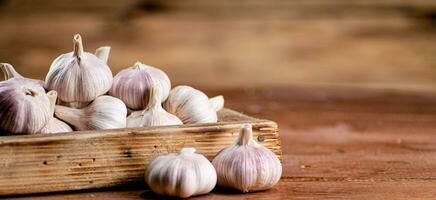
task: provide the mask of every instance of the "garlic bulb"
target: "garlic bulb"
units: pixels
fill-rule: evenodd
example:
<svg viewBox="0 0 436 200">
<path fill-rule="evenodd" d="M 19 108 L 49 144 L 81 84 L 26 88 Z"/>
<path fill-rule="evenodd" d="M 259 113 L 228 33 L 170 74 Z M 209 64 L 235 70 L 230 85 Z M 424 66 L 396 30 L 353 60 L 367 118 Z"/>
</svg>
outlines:
<svg viewBox="0 0 436 200">
<path fill-rule="evenodd" d="M 202 92 L 191 87 L 187 86 L 177 86 L 171 90 L 167 100 L 164 103 L 164 107 L 168 112 L 173 114 L 177 116 L 184 124 L 205 123 L 217 123 L 217 116 L 216 111 L 222 108 L 224 103 L 224 99 L 220 96 L 212 98 L 212 101 Z"/>
<path fill-rule="evenodd" d="M 81 36 L 77 34 L 73 38 L 74 47 L 74 51 L 69 53 L 63 54 L 56 58 L 53 62 L 46 77 L 45 83 L 48 90 L 54 90 L 58 92 L 58 97 L 64 104 L 78 108 L 84 107 L 99 96 L 105 94 L 111 87 L 113 78 L 111 71 L 106 63 L 110 48 L 106 47 L 100 48 L 97 52 L 100 58 L 96 57 L 93 53 L 84 52 L 83 48 Z"/>
<path fill-rule="evenodd" d="M 161 101 L 161 87 L 156 84 L 151 88 L 149 93 L 150 97 L 149 97 L 151 105 L 147 108 L 145 110 L 132 112 L 130 116 L 127 119 L 127 127 L 141 127 L 154 126 L 175 125 L 179 125 L 184 124 L 177 117 L 167 112 L 162 108 Z"/>
<path fill-rule="evenodd" d="M 54 112 L 56 104 L 57 96 L 57 92 L 53 90 L 47 93 L 48 98 L 49 98 L 51 106 L 50 107 L 50 115 L 51 117 L 48 123 L 41 129 L 40 133 L 46 134 L 51 133 L 71 132 L 73 131 L 71 127 L 69 125 L 62 121 L 54 117 Z"/>
<path fill-rule="evenodd" d="M 2 71 L 4 75 L 4 79 L 6 80 L 17 77 L 20 78 L 24 78 L 24 77 L 17 72 L 11 64 L 7 63 L 0 63 L 0 68 Z M 43 87 L 44 87 L 45 84 L 44 81 L 33 79 L 26 78 L 29 81 L 33 81 Z"/>
<path fill-rule="evenodd" d="M 161 70 L 157 68 L 150 66 L 145 65 L 137 61 L 133 66 L 122 70 L 114 77 L 114 81 L 111 89 L 109 92 L 109 94 L 120 99 L 125 103 L 127 107 L 133 110 L 138 110 L 146 108 L 150 105 L 149 95 L 151 87 L 154 83 L 158 83 L 161 87 L 162 93 L 160 98 L 163 102 L 168 96 L 169 92 L 171 88 L 171 84 L 170 80 L 166 74 Z"/>
<path fill-rule="evenodd" d="M 5 81 L 0 81 L 0 128 L 6 131 L 17 134 L 20 133 L 34 134 L 38 132 L 46 125 L 50 118 L 50 103 L 43 87 L 34 80 L 20 77 L 14 77 L 16 78 L 11 78 Z"/>
<path fill-rule="evenodd" d="M 242 129 L 236 142 L 233 146 L 226 148 L 219 152 L 212 162 L 218 174 L 218 185 L 224 187 L 228 187 L 240 190 L 246 192 L 264 190 L 271 188 L 279 181 L 282 171 L 282 167 L 280 162 L 274 153 L 256 142 L 252 138 L 252 128 L 250 124 L 245 124 Z"/>
<path fill-rule="evenodd" d="M 55 116 L 64 121 L 72 125 L 77 130 L 98 130 L 105 129 L 126 128 L 126 121 L 127 109 L 124 103 L 120 100 L 114 97 L 105 95 L 97 98 L 91 104 L 84 108 L 80 109 L 72 108 L 64 106 L 58 105 L 55 108 Z"/>
<path fill-rule="evenodd" d="M 209 193 L 216 185 L 217 178 L 215 170 L 210 162 L 202 155 L 196 154 L 194 148 L 183 148 L 179 154 L 175 153 L 157 157 L 156 159 L 151 162 L 146 171 L 145 176 L 145 180 L 151 190 L 160 195 L 177 196 L 177 197 L 186 198 L 191 196 Z"/>
</svg>

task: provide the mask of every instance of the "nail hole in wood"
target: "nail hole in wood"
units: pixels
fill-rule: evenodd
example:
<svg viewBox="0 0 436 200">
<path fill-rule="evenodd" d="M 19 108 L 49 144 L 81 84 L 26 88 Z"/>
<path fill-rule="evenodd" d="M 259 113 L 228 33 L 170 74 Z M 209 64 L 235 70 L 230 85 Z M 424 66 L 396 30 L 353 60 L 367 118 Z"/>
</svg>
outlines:
<svg viewBox="0 0 436 200">
<path fill-rule="evenodd" d="M 82 163 L 78 163 L 78 166 L 82 166 Z"/>
<path fill-rule="evenodd" d="M 48 164 L 47 161 L 43 161 L 43 164 L 46 165 Z"/>
<path fill-rule="evenodd" d="M 263 142 L 265 139 L 266 138 L 262 135 L 259 135 L 257 138 L 257 139 L 259 142 Z"/>
<path fill-rule="evenodd" d="M 92 158 L 92 162 L 95 162 L 97 160 L 94 158 Z"/>
<path fill-rule="evenodd" d="M 130 149 L 126 150 L 123 152 L 124 156 L 128 157 L 129 158 L 133 157 L 132 156 L 132 153 Z"/>
</svg>

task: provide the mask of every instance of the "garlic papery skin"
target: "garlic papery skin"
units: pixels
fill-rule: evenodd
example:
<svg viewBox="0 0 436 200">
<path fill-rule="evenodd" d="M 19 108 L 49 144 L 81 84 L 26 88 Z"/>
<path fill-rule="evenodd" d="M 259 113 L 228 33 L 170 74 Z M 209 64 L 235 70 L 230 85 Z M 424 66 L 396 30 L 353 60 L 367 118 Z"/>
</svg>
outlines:
<svg viewBox="0 0 436 200">
<path fill-rule="evenodd" d="M 17 77 L 4 81 L 0 81 L 0 128 L 13 134 L 34 134 L 39 132 L 48 122 L 50 118 L 50 102 L 43 87 L 33 80 L 31 79 Z"/>
<path fill-rule="evenodd" d="M 184 198 L 196 195 L 199 195 L 209 193 L 216 185 L 217 178 L 215 169 L 207 158 L 200 154 L 196 154 L 194 148 L 184 148 L 178 153 L 173 153 L 158 157 L 151 162 L 146 171 L 145 176 L 145 180 L 146 182 L 153 192 L 161 195 L 174 196 Z"/>
<path fill-rule="evenodd" d="M 182 85 L 176 87 L 171 90 L 167 100 L 164 102 L 163 106 L 168 112 L 173 114 L 177 116 L 184 124 L 207 123 L 217 123 L 217 115 L 216 110 L 222 108 L 224 103 L 224 98 L 221 103 L 219 98 L 213 101 L 219 102 L 215 105 L 213 105 L 207 96 L 202 92 L 198 90 L 191 87 Z"/>
<path fill-rule="evenodd" d="M 140 111 L 135 111 L 130 114 L 127 119 L 127 127 L 143 127 L 154 126 L 177 125 L 183 125 L 182 121 L 175 116 L 169 113 L 162 108 L 161 101 L 161 88 L 156 84 L 151 88 L 149 95 L 150 95 L 149 99 L 150 99 L 151 106 L 150 106 L 144 110 Z"/>
<path fill-rule="evenodd" d="M 50 115 L 51 117 L 48 123 L 41 129 L 40 133 L 45 134 L 57 133 L 68 132 L 72 132 L 73 130 L 69 125 L 62 121 L 54 117 L 54 112 L 56 104 L 57 96 L 57 92 L 53 90 L 47 93 L 47 95 L 49 99 L 51 105 L 50 106 Z"/>
<path fill-rule="evenodd" d="M 98 48 L 95 53 L 95 56 L 105 63 L 106 65 L 108 61 L 111 48 L 112 47 L 107 46 L 103 46 L 103 47 Z"/>
<path fill-rule="evenodd" d="M 245 192 L 264 190 L 271 188 L 279 181 L 282 171 L 282 167 L 280 161 L 273 152 L 254 141 L 252 137 L 252 128 L 250 124 L 244 124 L 238 138 L 233 146 L 221 150 L 212 162 L 217 172 L 218 178 L 218 185 L 222 187 L 227 187 L 236 189 Z"/>
<path fill-rule="evenodd" d="M 224 97 L 221 95 L 217 96 L 216 96 L 209 99 L 211 104 L 211 105 L 215 111 L 217 111 L 221 110 L 224 106 Z"/>
<path fill-rule="evenodd" d="M 98 130 L 107 129 L 126 128 L 126 121 L 127 109 L 124 103 L 120 100 L 114 97 L 105 95 L 96 98 L 91 104 L 84 108 L 80 109 L 72 108 L 64 106 L 56 105 L 55 110 L 55 116 L 73 126 L 75 129 L 80 131 L 85 130 Z"/>
<path fill-rule="evenodd" d="M 46 87 L 49 90 L 54 90 L 58 92 L 58 98 L 65 104 L 79 108 L 85 106 L 98 97 L 108 92 L 112 84 L 113 79 L 111 71 L 106 63 L 106 60 L 102 60 L 93 54 L 84 51 L 83 48 L 81 36 L 77 34 L 73 38 L 74 51 L 69 53 L 63 54 L 56 58 L 53 62 L 45 79 Z"/>
<path fill-rule="evenodd" d="M 137 61 L 133 66 L 122 70 L 114 77 L 114 81 L 111 90 L 109 91 L 109 95 L 116 97 L 120 99 L 125 103 L 127 107 L 133 110 L 141 110 L 146 108 L 150 105 L 150 101 L 149 96 L 150 90 L 154 83 L 159 83 L 162 93 L 160 98 L 162 102 L 166 100 L 168 96 L 169 92 L 171 88 L 171 84 L 170 80 L 166 74 L 161 70 L 157 68 L 143 64 Z"/>
</svg>

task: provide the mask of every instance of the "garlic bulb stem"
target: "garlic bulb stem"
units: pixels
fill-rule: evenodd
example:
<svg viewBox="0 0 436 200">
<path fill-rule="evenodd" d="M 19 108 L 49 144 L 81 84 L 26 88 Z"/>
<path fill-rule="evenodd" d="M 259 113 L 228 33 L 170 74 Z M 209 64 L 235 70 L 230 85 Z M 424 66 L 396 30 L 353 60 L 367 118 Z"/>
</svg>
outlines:
<svg viewBox="0 0 436 200">
<path fill-rule="evenodd" d="M 133 69 L 140 70 L 141 68 L 142 66 L 143 68 L 143 64 L 139 61 L 136 61 L 132 67 Z"/>
<path fill-rule="evenodd" d="M 162 97 L 161 86 L 157 86 L 159 85 L 156 83 L 150 88 L 149 97 L 148 96 L 149 101 L 149 105 L 151 105 L 151 107 L 161 107 Z"/>
<path fill-rule="evenodd" d="M 11 78 L 18 77 L 23 77 L 17 72 L 16 71 L 12 65 L 8 63 L 0 63 L 0 67 L 3 73 L 5 78 L 3 79 L 7 80 Z"/>
<path fill-rule="evenodd" d="M 76 34 L 73 38 L 73 42 L 74 46 L 73 55 L 79 59 L 79 62 L 82 57 L 84 53 L 83 45 L 82 40 L 80 34 Z"/>
<path fill-rule="evenodd" d="M 50 117 L 51 117 L 49 121 L 45 126 L 45 127 L 40 130 L 40 133 L 43 134 L 59 133 L 64 132 L 70 132 L 74 130 L 69 126 L 69 125 L 62 121 L 54 117 L 54 113 L 56 104 L 57 96 L 57 92 L 53 90 L 50 91 L 46 93 L 50 102 Z"/>
<path fill-rule="evenodd" d="M 245 124 L 243 125 L 237 140 L 237 145 L 241 146 L 244 145 L 248 145 L 251 140 L 252 140 L 253 136 L 252 129 L 252 125 L 250 124 Z"/>
<path fill-rule="evenodd" d="M 52 117 L 54 114 L 56 104 L 57 96 L 57 92 L 53 90 L 52 90 L 48 92 L 47 91 L 47 95 L 49 99 L 50 103 L 50 111 Z"/>
<path fill-rule="evenodd" d="M 72 108 L 64 106 L 58 105 L 56 105 L 55 108 L 55 115 L 59 118 L 63 120 L 68 122 L 70 124 L 75 127 L 81 126 L 82 125 L 81 118 L 84 115 L 83 110 L 79 109 Z"/>
<path fill-rule="evenodd" d="M 96 57 L 103 61 L 103 62 L 107 64 L 111 48 L 112 47 L 106 46 L 102 47 L 101 47 L 97 49 L 95 53 Z"/>
<path fill-rule="evenodd" d="M 210 102 L 214 110 L 217 111 L 221 110 L 224 106 L 224 97 L 221 95 L 217 96 L 216 96 L 209 99 Z"/>
<path fill-rule="evenodd" d="M 190 155 L 195 153 L 196 151 L 196 149 L 195 148 L 191 148 L 185 147 L 186 148 L 182 148 L 180 152 L 181 155 Z"/>
</svg>

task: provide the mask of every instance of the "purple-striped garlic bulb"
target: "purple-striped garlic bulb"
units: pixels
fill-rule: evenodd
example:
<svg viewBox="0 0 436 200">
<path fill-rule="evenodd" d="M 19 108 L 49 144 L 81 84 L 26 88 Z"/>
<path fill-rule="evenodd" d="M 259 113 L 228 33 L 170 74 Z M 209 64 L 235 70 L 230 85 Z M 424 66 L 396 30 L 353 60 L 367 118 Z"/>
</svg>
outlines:
<svg viewBox="0 0 436 200">
<path fill-rule="evenodd" d="M 213 160 L 212 163 L 217 171 L 218 179 L 218 186 L 232 188 L 245 192 L 265 190 L 274 186 L 280 179 L 282 171 L 282 167 L 280 161 L 273 152 L 259 144 L 252 138 L 252 126 L 249 124 L 244 124 L 241 130 L 239 136 L 234 145 L 231 146 L 220 151 Z"/>
<path fill-rule="evenodd" d="M 163 104 L 164 108 L 169 112 L 177 116 L 184 124 L 207 123 L 216 123 L 218 118 L 217 117 L 217 111 L 223 108 L 224 102 L 224 98 L 221 96 L 214 97 L 209 99 L 207 95 L 200 91 L 191 87 L 182 85 L 176 87 L 171 90 L 167 100 Z"/>
<path fill-rule="evenodd" d="M 14 74 L 12 71 L 10 75 L 6 74 L 7 81 L 0 81 L 0 128 L 13 134 L 36 134 L 47 124 L 50 118 L 50 101 L 44 89 L 38 81 L 32 79 L 24 78 L 20 75 Z M 11 66 L 7 64 L 0 64 L 0 65 L 3 70 Z"/>
<path fill-rule="evenodd" d="M 102 47 L 96 50 L 95 55 L 84 51 L 81 36 L 77 33 L 73 39 L 73 44 L 74 48 L 73 52 L 66 53 L 59 56 L 52 63 L 45 80 L 46 88 L 49 90 L 56 90 L 61 104 L 76 108 L 83 108 L 98 97 L 107 93 L 112 85 L 113 78 L 112 73 L 107 64 L 107 60 L 110 52 L 110 47 Z"/>
<path fill-rule="evenodd" d="M 217 179 L 216 172 L 214 168 L 208 159 L 202 155 L 195 153 L 195 148 L 184 148 L 178 153 L 173 153 L 166 155 L 160 156 L 153 160 L 148 167 L 145 174 L 145 180 L 146 182 L 153 192 L 161 195 L 174 196 L 184 198 L 208 193 L 215 187 Z"/>
<path fill-rule="evenodd" d="M 151 89 L 149 93 L 150 97 L 148 97 L 150 105 L 146 109 L 139 111 L 135 111 L 130 114 L 127 119 L 127 127 L 142 127 L 154 126 L 177 125 L 183 125 L 182 121 L 174 115 L 169 113 L 162 108 L 161 101 L 162 94 L 161 89 L 162 89 L 159 84 L 155 84 Z"/>
<path fill-rule="evenodd" d="M 154 67 L 143 64 L 140 62 L 136 62 L 133 66 L 122 70 L 114 77 L 114 81 L 112 87 L 109 92 L 109 95 L 116 97 L 122 100 L 126 105 L 129 109 L 136 110 L 141 110 L 151 106 L 150 91 L 152 86 L 156 83 L 161 87 L 162 94 L 160 98 L 162 102 L 166 100 L 169 94 L 171 87 L 171 82 L 166 73 L 159 69 Z"/>
<path fill-rule="evenodd" d="M 57 96 L 57 92 L 53 90 L 46 93 L 50 101 L 50 119 L 46 125 L 41 129 L 40 133 L 45 134 L 57 133 L 68 132 L 72 132 L 73 130 L 69 125 L 62 121 L 54 117 L 54 112 L 56 104 Z"/>
</svg>

